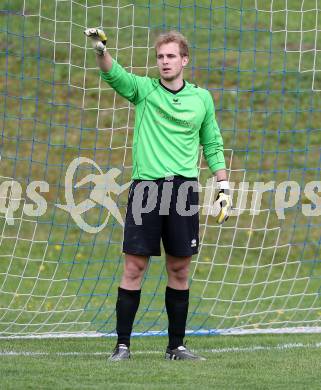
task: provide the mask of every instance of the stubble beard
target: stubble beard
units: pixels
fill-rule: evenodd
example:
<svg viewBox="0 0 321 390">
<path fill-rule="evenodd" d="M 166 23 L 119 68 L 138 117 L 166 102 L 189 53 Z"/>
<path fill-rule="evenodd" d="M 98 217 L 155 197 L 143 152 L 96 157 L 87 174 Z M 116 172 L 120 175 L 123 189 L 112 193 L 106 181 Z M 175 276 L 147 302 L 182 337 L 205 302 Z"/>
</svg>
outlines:
<svg viewBox="0 0 321 390">
<path fill-rule="evenodd" d="M 182 73 L 182 71 L 180 71 L 175 74 L 171 76 L 162 75 L 162 78 L 164 81 L 171 82 L 179 78 Z"/>
</svg>

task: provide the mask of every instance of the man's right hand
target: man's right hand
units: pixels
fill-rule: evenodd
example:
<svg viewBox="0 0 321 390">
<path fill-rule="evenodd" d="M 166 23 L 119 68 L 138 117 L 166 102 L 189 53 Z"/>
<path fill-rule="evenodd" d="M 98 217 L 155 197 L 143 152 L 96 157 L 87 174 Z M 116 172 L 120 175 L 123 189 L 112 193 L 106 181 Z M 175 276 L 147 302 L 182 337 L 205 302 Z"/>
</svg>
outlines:
<svg viewBox="0 0 321 390">
<path fill-rule="evenodd" d="M 102 30 L 95 28 L 89 28 L 84 31 L 85 35 L 91 39 L 91 43 L 97 55 L 103 56 L 105 51 L 106 51 L 106 46 L 107 38 L 103 30 Z"/>
</svg>

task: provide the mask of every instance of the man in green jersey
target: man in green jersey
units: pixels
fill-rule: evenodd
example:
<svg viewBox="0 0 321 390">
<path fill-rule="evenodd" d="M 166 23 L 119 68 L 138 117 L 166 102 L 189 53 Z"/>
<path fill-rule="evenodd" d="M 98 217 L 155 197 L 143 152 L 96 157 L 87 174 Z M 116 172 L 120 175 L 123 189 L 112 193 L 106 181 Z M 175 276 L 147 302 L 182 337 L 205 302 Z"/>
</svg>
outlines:
<svg viewBox="0 0 321 390">
<path fill-rule="evenodd" d="M 203 146 L 204 154 L 210 168 L 218 182 L 219 193 L 216 201 L 220 209 L 217 223 L 222 223 L 227 219 L 231 204 L 223 151 L 223 141 L 216 121 L 213 101 L 209 92 L 185 81 L 183 77 L 183 71 L 189 60 L 188 44 L 184 36 L 175 31 L 160 35 L 155 42 L 156 57 L 160 78 L 141 77 L 128 72 L 112 58 L 106 48 L 107 37 L 102 30 L 92 28 L 85 31 L 86 36 L 91 37 L 96 54 L 101 77 L 122 96 L 135 105 L 135 120 L 132 156 L 133 158 L 132 183 L 129 193 L 124 233 L 123 250 L 125 254 L 124 269 L 118 293 L 116 308 L 117 323 L 116 327 L 118 338 L 116 348 L 109 359 L 113 361 L 130 359 L 130 337 L 135 316 L 139 305 L 142 279 L 147 268 L 149 256 L 159 256 L 161 238 L 166 254 L 166 267 L 168 278 L 165 296 L 165 304 L 168 316 L 168 333 L 169 341 L 164 358 L 174 360 L 203 359 L 187 349 L 183 343 L 189 302 L 189 292 L 188 275 L 192 255 L 197 253 L 199 241 L 198 234 L 199 225 L 198 212 L 198 163 L 199 143 Z"/>
</svg>

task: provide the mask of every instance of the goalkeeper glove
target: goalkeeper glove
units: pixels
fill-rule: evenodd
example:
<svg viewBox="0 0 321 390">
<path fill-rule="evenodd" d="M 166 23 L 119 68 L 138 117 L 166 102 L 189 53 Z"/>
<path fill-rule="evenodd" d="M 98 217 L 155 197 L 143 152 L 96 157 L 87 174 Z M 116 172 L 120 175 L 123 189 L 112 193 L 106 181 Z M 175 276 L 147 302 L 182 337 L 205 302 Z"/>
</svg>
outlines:
<svg viewBox="0 0 321 390">
<path fill-rule="evenodd" d="M 106 50 L 106 46 L 107 38 L 105 34 L 102 30 L 94 28 L 89 28 L 84 31 L 85 35 L 91 39 L 91 42 L 96 54 L 102 56 Z"/>
<path fill-rule="evenodd" d="M 229 217 L 230 212 L 232 208 L 232 201 L 230 195 L 229 185 L 227 181 L 220 181 L 222 182 L 218 182 L 219 189 L 220 189 L 215 202 L 215 209 L 218 209 L 217 222 L 219 224 L 221 224 L 225 222 Z"/>
</svg>

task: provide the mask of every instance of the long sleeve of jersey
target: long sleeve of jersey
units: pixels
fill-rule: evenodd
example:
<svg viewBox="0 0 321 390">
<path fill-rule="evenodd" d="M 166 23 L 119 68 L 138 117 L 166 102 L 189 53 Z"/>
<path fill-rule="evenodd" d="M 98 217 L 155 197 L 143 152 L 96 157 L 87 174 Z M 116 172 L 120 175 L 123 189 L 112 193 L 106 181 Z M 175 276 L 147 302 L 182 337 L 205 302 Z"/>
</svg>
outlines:
<svg viewBox="0 0 321 390">
<path fill-rule="evenodd" d="M 132 103 L 136 105 L 140 100 L 142 91 L 148 89 L 149 79 L 146 77 L 141 77 L 134 74 L 128 72 L 119 64 L 113 59 L 112 69 L 108 72 L 104 72 L 100 71 L 100 74 L 103 80 L 107 82 L 117 93 Z"/>
<path fill-rule="evenodd" d="M 206 114 L 200 130 L 200 143 L 203 147 L 204 156 L 210 168 L 213 173 L 221 169 L 226 169 L 223 147 L 223 140 L 215 116 L 215 112 L 213 100 L 210 93 L 208 91 L 203 101 L 206 109 Z"/>
</svg>

